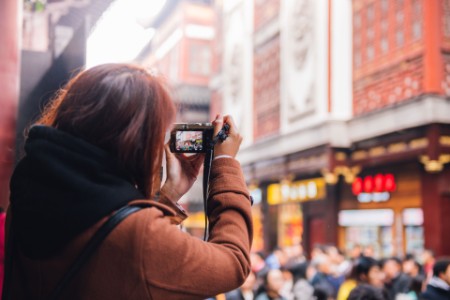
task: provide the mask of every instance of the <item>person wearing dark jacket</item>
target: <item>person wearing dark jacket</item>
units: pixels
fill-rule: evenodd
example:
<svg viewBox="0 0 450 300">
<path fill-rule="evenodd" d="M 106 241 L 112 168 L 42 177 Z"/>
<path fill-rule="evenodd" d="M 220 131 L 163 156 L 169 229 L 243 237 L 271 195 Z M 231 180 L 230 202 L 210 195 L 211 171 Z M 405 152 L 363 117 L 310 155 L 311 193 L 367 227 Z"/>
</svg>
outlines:
<svg viewBox="0 0 450 300">
<path fill-rule="evenodd" d="M 435 262 L 433 269 L 433 276 L 430 280 L 428 284 L 424 293 L 422 294 L 421 299 L 426 300 L 450 300 L 450 259 L 442 259 Z"/>
<path fill-rule="evenodd" d="M 389 300 L 395 300 L 397 295 L 403 293 L 407 293 L 411 284 L 411 277 L 402 272 L 401 271 L 401 261 L 395 257 L 385 259 L 382 264 L 382 269 L 385 275 L 385 288 L 387 292 Z"/>
<path fill-rule="evenodd" d="M 80 73 L 60 91 L 34 126 L 29 130 L 25 145 L 25 155 L 18 164 L 11 179 L 11 196 L 7 219 L 7 249 L 15 249 L 6 258 L 11 268 L 7 274 L 10 295 L 2 299 L 48 299 L 70 267 L 92 237 L 108 218 L 123 207 L 140 205 L 144 208 L 130 215 L 112 230 L 61 292 L 59 299 L 72 300 L 101 299 L 203 299 L 240 287 L 250 271 L 250 250 L 252 238 L 252 223 L 250 198 L 239 162 L 235 158 L 242 140 L 231 117 L 217 117 L 213 124 L 215 136 L 226 123 L 229 127 L 227 139 L 216 144 L 211 167 L 207 212 L 210 226 L 208 241 L 203 241 L 180 230 L 177 225 L 188 216 L 178 201 L 194 183 L 204 160 L 204 154 L 189 156 L 171 153 L 164 140 L 175 119 L 175 107 L 162 78 L 151 74 L 142 67 L 123 64 L 107 64 L 94 67 Z M 164 153 L 166 157 L 166 178 L 161 188 L 160 172 Z"/>
</svg>

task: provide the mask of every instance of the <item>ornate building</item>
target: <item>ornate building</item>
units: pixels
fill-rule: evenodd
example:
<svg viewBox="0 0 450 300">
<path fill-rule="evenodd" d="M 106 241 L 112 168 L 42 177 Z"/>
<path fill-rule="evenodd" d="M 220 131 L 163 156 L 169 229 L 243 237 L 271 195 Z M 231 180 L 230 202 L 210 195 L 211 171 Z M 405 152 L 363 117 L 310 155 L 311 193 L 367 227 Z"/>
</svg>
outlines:
<svg viewBox="0 0 450 300">
<path fill-rule="evenodd" d="M 445 240 L 444 233 L 450 230 L 450 223 L 443 218 L 450 208 L 448 200 L 450 181 L 450 105 L 447 61 L 450 11 L 450 1 L 398 0 L 347 0 L 343 1 L 323 0 L 255 0 L 251 6 L 244 0 L 218 2 L 222 17 L 222 51 L 218 57 L 222 64 L 213 80 L 213 106 L 235 116 L 244 135 L 245 142 L 239 155 L 251 190 L 260 202 L 255 209 L 259 231 L 256 235 L 258 247 L 269 250 L 275 246 L 287 246 L 301 240 L 308 251 L 316 243 L 332 243 L 348 249 L 357 243 L 373 247 L 379 256 L 403 255 L 407 252 L 420 252 L 424 247 L 433 249 L 438 254 L 450 253 L 450 243 Z"/>
</svg>

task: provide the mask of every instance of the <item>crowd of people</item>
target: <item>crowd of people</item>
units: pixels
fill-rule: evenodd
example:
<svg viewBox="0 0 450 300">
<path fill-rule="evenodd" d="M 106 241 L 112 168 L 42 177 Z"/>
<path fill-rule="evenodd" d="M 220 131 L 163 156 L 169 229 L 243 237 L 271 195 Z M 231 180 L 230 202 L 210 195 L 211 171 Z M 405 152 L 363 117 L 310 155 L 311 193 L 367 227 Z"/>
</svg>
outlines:
<svg viewBox="0 0 450 300">
<path fill-rule="evenodd" d="M 348 300 L 418 300 L 422 299 L 433 300 L 450 299 L 450 259 L 445 258 L 436 260 L 431 250 L 425 250 L 419 255 L 405 255 L 402 259 L 395 257 L 380 259 L 375 259 L 373 248 L 356 246 L 346 255 L 336 247 L 331 245 L 318 245 L 313 248 L 309 260 L 304 255 L 301 245 L 275 249 L 267 256 L 260 252 L 251 252 L 252 271 L 243 285 L 238 289 L 217 297 L 216 299 L 239 300 Z"/>
</svg>

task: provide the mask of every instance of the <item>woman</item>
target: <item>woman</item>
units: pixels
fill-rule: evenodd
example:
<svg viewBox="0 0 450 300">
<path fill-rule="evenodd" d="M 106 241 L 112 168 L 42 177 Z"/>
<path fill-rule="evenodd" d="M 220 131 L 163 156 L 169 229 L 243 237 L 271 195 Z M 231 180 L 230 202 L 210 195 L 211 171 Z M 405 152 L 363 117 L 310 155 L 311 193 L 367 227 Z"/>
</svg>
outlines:
<svg viewBox="0 0 450 300">
<path fill-rule="evenodd" d="M 373 258 L 369 257 L 361 256 L 356 260 L 354 265 L 348 278 L 341 286 L 338 292 L 337 300 L 346 300 L 353 289 L 362 284 L 367 284 L 377 289 L 382 290 L 384 285 L 383 281 L 384 275 L 381 270 L 378 261 Z"/>
<path fill-rule="evenodd" d="M 310 283 L 308 279 L 308 275 L 310 275 L 312 266 L 310 266 L 308 262 L 303 262 L 301 263 L 297 263 L 290 266 L 288 268 L 293 275 L 293 282 L 294 282 L 292 291 L 293 295 L 293 299 L 298 300 L 312 300 L 315 298 L 313 297 L 314 289 Z"/>
<path fill-rule="evenodd" d="M 203 159 L 203 155 L 185 156 L 172 154 L 164 144 L 165 133 L 174 119 L 174 106 L 161 80 L 139 67 L 120 64 L 106 64 L 84 71 L 69 82 L 46 109 L 36 125 L 30 129 L 25 146 L 26 155 L 17 166 L 11 180 L 11 202 L 8 217 L 12 225 L 10 234 L 18 249 L 14 252 L 11 279 L 12 299 L 44 299 L 51 293 L 70 265 L 96 231 L 113 212 L 127 204 L 151 205 L 129 216 L 110 233 L 62 293 L 60 299 L 203 299 L 238 287 L 244 282 L 250 270 L 249 250 L 252 238 L 251 217 L 249 196 L 239 164 L 234 158 L 242 140 L 231 117 L 218 117 L 214 122 L 215 134 L 227 123 L 230 127 L 227 140 L 215 146 L 215 156 L 211 169 L 208 209 L 210 227 L 208 243 L 180 231 L 176 225 L 187 216 L 177 202 L 190 188 L 198 175 Z M 167 163 L 167 178 L 160 192 L 159 202 L 153 201 L 160 185 L 159 175 L 164 149 Z"/>
<path fill-rule="evenodd" d="M 264 282 L 263 289 L 257 293 L 255 300 L 287 300 L 280 293 L 284 283 L 283 274 L 281 270 L 277 269 L 270 269 L 264 276 Z"/>
</svg>

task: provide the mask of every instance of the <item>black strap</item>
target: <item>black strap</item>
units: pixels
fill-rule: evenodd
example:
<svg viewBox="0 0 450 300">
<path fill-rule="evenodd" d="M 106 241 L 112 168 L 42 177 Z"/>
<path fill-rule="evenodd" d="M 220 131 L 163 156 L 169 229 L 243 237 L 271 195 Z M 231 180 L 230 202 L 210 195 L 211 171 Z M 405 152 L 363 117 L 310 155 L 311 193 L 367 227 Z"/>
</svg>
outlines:
<svg viewBox="0 0 450 300">
<path fill-rule="evenodd" d="M 129 206 L 127 205 L 118 210 L 100 227 L 92 238 L 91 238 L 86 246 L 71 266 L 68 271 L 60 281 L 55 289 L 48 299 L 51 300 L 55 300 L 59 298 L 61 294 L 64 289 L 70 282 L 73 278 L 76 275 L 92 254 L 99 246 L 109 233 L 122 221 L 128 216 L 140 210 L 143 207 L 135 206 Z"/>
<path fill-rule="evenodd" d="M 208 231 L 207 207 L 207 202 L 209 191 L 209 180 L 213 155 L 213 149 L 212 147 L 208 149 L 207 148 L 204 162 L 203 177 L 203 202 L 204 206 L 205 222 L 204 236 L 203 240 L 206 241 L 208 237 L 209 232 Z"/>
<path fill-rule="evenodd" d="M 217 135 L 213 138 L 211 142 L 206 149 L 206 153 L 204 162 L 203 183 L 203 198 L 204 210 L 205 220 L 204 225 L 205 223 L 204 236 L 204 241 L 208 241 L 207 240 L 209 233 L 208 223 L 207 210 L 207 206 L 209 191 L 209 182 L 211 167 L 213 159 L 214 153 L 214 147 L 219 141 L 223 142 L 227 137 L 227 133 L 231 127 L 227 124 L 224 124 L 223 128 L 219 131 Z"/>
</svg>

